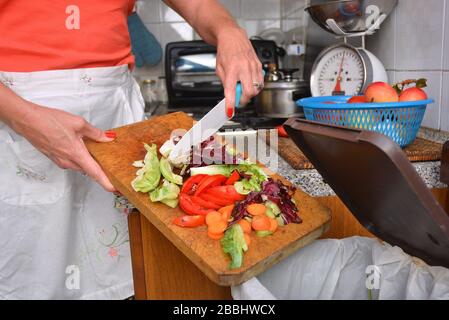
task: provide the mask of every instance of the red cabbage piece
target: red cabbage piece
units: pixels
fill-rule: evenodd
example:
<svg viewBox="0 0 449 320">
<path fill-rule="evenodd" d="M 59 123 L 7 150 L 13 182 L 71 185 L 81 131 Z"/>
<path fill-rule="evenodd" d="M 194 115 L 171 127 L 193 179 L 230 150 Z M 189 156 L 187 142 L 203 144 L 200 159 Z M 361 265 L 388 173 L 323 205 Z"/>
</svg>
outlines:
<svg viewBox="0 0 449 320">
<path fill-rule="evenodd" d="M 246 209 L 249 204 L 256 203 L 263 203 L 265 198 L 275 203 L 280 208 L 282 217 L 285 223 L 285 224 L 292 223 L 296 223 L 298 224 L 302 222 L 301 218 L 298 215 L 298 209 L 292 200 L 292 196 L 297 188 L 290 186 L 285 186 L 282 182 L 274 180 L 270 178 L 268 180 L 262 183 L 262 191 L 258 192 L 251 192 L 244 201 L 238 202 L 235 206 L 232 215 L 234 219 L 230 224 L 230 226 L 247 216 L 250 216 Z"/>
</svg>

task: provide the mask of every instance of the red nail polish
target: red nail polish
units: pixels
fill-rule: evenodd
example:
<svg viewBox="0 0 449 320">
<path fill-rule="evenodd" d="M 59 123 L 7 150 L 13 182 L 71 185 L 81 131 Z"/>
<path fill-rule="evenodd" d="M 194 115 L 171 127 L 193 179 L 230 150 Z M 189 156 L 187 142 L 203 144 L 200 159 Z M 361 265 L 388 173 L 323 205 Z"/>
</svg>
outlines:
<svg viewBox="0 0 449 320">
<path fill-rule="evenodd" d="M 232 118 L 233 117 L 233 113 L 234 111 L 232 107 L 230 109 L 228 106 L 227 110 L 227 114 L 228 118 Z"/>
<path fill-rule="evenodd" d="M 117 135 L 116 132 L 112 131 L 106 131 L 105 133 L 106 137 L 113 139 L 115 139 Z"/>
</svg>

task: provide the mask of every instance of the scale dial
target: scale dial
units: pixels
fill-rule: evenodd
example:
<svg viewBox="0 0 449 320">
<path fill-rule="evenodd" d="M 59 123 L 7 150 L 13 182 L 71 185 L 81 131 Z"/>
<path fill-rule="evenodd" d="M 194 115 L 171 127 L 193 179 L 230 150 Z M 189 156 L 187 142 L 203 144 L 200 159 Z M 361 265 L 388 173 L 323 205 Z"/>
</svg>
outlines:
<svg viewBox="0 0 449 320">
<path fill-rule="evenodd" d="M 366 81 L 366 73 L 365 62 L 362 56 L 357 49 L 345 44 L 325 49 L 320 55 L 314 65 L 311 80 L 311 90 L 313 96 L 349 95 L 348 96 L 356 95 L 361 93 Z"/>
</svg>

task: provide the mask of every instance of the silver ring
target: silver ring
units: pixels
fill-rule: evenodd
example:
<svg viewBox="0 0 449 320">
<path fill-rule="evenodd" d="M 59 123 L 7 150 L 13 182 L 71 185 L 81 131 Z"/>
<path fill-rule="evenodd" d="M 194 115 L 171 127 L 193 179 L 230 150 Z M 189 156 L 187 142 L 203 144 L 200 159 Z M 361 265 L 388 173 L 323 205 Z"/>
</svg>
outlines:
<svg viewBox="0 0 449 320">
<path fill-rule="evenodd" d="M 262 90 L 264 86 L 264 83 L 254 82 L 253 81 L 254 88 L 255 86 L 258 90 Z"/>
</svg>

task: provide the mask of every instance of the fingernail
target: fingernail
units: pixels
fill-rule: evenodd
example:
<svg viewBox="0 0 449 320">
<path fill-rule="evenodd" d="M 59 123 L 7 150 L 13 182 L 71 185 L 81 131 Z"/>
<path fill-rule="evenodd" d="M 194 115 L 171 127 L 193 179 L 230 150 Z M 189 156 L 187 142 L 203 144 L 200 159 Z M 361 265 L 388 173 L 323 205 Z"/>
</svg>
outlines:
<svg viewBox="0 0 449 320">
<path fill-rule="evenodd" d="M 227 110 L 227 114 L 228 118 L 232 118 L 233 116 L 233 109 L 232 107 L 228 107 Z"/>
<path fill-rule="evenodd" d="M 105 133 L 106 137 L 110 138 L 111 139 L 115 139 L 117 135 L 116 132 L 112 131 L 106 131 Z"/>
<path fill-rule="evenodd" d="M 120 192 L 116 190 L 117 191 L 112 192 L 117 196 L 121 196 L 124 195 Z"/>
</svg>

